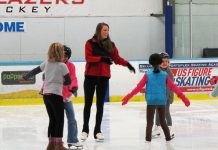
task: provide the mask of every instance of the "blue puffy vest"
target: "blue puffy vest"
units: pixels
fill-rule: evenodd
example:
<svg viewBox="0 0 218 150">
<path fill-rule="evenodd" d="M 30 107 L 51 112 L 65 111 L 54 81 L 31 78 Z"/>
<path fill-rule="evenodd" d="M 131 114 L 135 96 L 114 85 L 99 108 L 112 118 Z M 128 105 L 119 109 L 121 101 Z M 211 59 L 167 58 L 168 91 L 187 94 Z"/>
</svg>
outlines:
<svg viewBox="0 0 218 150">
<path fill-rule="evenodd" d="M 166 86 L 167 73 L 163 71 L 162 72 L 161 68 L 159 73 L 155 73 L 153 72 L 153 68 L 150 69 L 146 72 L 148 78 L 146 86 L 146 91 L 145 95 L 147 103 L 147 105 L 166 105 L 167 100 L 166 95 Z"/>
</svg>

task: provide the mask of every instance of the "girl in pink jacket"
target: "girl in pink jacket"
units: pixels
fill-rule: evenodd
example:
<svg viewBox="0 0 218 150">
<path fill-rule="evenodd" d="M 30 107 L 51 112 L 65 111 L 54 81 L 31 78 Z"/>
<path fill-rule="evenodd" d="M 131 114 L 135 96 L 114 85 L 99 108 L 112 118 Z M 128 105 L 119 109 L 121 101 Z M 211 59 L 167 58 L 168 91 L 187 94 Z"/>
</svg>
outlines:
<svg viewBox="0 0 218 150">
<path fill-rule="evenodd" d="M 69 47 L 65 46 L 64 45 L 65 59 L 65 64 L 67 65 L 69 72 L 70 77 L 72 81 L 70 85 L 66 86 L 63 87 L 63 89 L 62 94 L 63 92 L 64 107 L 66 114 L 66 115 L 68 122 L 68 133 L 67 142 L 69 147 L 73 146 L 76 147 L 82 147 L 82 145 L 79 141 L 77 135 L 78 137 L 78 132 L 77 123 L 75 117 L 72 100 L 72 96 L 73 94 L 76 98 L 77 96 L 78 83 L 76 75 L 76 69 L 73 63 L 68 61 L 70 59 L 71 55 L 71 50 Z"/>
</svg>

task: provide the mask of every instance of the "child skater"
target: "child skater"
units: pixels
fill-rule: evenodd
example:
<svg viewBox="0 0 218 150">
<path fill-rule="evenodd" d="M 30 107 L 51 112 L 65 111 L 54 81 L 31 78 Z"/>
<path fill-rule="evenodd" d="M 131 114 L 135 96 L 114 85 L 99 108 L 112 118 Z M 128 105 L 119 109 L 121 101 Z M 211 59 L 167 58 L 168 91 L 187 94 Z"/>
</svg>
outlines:
<svg viewBox="0 0 218 150">
<path fill-rule="evenodd" d="M 173 102 L 174 94 L 169 88 L 168 86 L 166 90 L 166 94 L 167 102 L 165 108 L 166 122 L 169 128 L 171 135 L 172 136 L 174 136 L 174 133 L 172 131 L 172 121 L 170 111 L 170 104 L 174 103 Z M 160 54 L 162 58 L 162 63 L 160 64 L 160 68 L 167 73 L 172 81 L 174 80 L 174 76 L 169 66 L 170 62 L 169 64 L 169 55 L 167 53 L 163 52 L 161 53 Z M 161 133 L 160 124 L 159 116 L 156 110 L 155 116 L 156 120 L 155 118 L 155 125 L 156 125 L 153 131 L 152 132 L 152 137 L 160 136 Z"/>
<path fill-rule="evenodd" d="M 62 44 L 58 43 L 54 43 L 50 45 L 48 52 L 48 60 L 43 62 L 39 67 L 37 67 L 31 71 L 27 74 L 22 77 L 26 80 L 33 76 L 43 71 L 45 74 L 45 82 L 43 92 L 43 98 L 49 118 L 48 135 L 49 142 L 47 148 L 47 150 L 68 150 L 63 145 L 62 139 L 63 135 L 64 117 L 64 106 L 62 93 L 63 85 L 70 85 L 71 83 L 71 79 L 69 73 L 69 71 L 65 63 L 63 63 L 64 57 L 64 47 Z"/>
<path fill-rule="evenodd" d="M 72 82 L 70 85 L 66 86 L 63 87 L 63 91 L 64 107 L 68 121 L 68 133 L 67 142 L 69 147 L 73 146 L 76 147 L 82 147 L 82 145 L 79 141 L 77 136 L 78 134 L 77 121 L 76 123 L 74 109 L 72 103 L 72 94 L 76 97 L 77 97 L 77 93 L 78 85 L 76 74 L 76 69 L 73 63 L 69 61 L 69 60 L 71 56 L 71 50 L 69 47 L 65 46 L 64 47 L 65 58 L 64 61 L 67 66 L 69 70 L 69 74 L 72 81 Z"/>
<path fill-rule="evenodd" d="M 156 54 L 152 54 L 149 58 L 149 62 L 152 66 L 152 68 L 147 71 L 141 80 L 135 88 L 128 94 L 122 99 L 122 105 L 126 105 L 129 100 L 132 97 L 140 91 L 145 85 L 146 83 L 146 91 L 147 111 L 147 119 L 146 136 L 145 140 L 149 142 L 151 141 L 152 129 L 155 110 L 157 109 L 159 115 L 160 123 L 161 126 L 164 132 L 166 139 L 166 141 L 170 141 L 173 137 L 170 136 L 169 128 L 168 127 L 166 123 L 165 116 L 165 106 L 167 101 L 166 94 L 166 88 L 167 86 L 173 91 L 177 94 L 178 97 L 182 99 L 186 106 L 187 106 L 191 105 L 189 101 L 176 85 L 173 82 L 167 74 L 166 72 L 161 70 L 159 66 L 162 62 L 162 58 L 160 54 L 154 53 Z"/>
<path fill-rule="evenodd" d="M 82 148 L 83 146 L 79 141 L 77 135 L 78 137 L 78 133 L 77 122 L 76 122 L 74 110 L 72 102 L 72 94 L 76 97 L 77 97 L 78 83 L 76 75 L 76 70 L 75 65 L 71 62 L 69 60 L 71 56 L 72 53 L 70 48 L 65 45 L 64 46 L 64 63 L 67 65 L 69 72 L 70 77 L 72 81 L 70 85 L 64 86 L 63 87 L 63 91 L 62 91 L 64 103 L 64 107 L 66 114 L 66 115 L 68 122 L 68 132 L 67 141 L 69 149 L 72 146 L 79 148 Z M 41 93 L 43 93 L 44 85 L 44 81 L 43 83 L 40 94 Z"/>
</svg>

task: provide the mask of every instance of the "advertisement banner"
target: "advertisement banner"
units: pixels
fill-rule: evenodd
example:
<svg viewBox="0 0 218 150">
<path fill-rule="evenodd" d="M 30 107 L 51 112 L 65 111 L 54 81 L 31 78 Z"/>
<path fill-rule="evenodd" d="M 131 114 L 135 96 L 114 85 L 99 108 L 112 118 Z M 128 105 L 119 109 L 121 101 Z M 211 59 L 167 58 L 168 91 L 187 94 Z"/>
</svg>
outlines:
<svg viewBox="0 0 218 150">
<path fill-rule="evenodd" d="M 158 13 L 158 14 L 162 13 L 163 8 L 162 4 L 162 0 L 154 0 L 156 1 L 150 0 L 110 0 L 0 0 L 0 17 L 60 17 L 83 16 L 150 16 L 151 13 Z"/>
<path fill-rule="evenodd" d="M 41 16 L 48 17 L 59 17 L 68 16 L 81 15 L 88 14 L 89 10 L 87 2 L 84 1 L 86 0 L 36 0 L 0 0 L 0 16 L 9 17 L 43 17 Z"/>
<path fill-rule="evenodd" d="M 25 22 L 19 21 L 15 21 L 11 22 L 13 21 L 9 22 L 8 21 L 6 22 L 0 22 L 0 32 L 25 32 Z"/>
<path fill-rule="evenodd" d="M 181 87 L 182 91 L 187 92 L 205 92 L 212 91 L 212 90 L 214 86 L 209 83 L 211 82 L 209 82 L 212 77 L 216 75 L 218 63 L 217 62 L 211 63 L 213 62 L 209 62 L 207 63 L 179 63 L 171 64 L 171 66 L 173 73 L 175 77 L 174 79 L 174 83 L 180 87 Z"/>
<path fill-rule="evenodd" d="M 174 83 L 181 88 L 184 93 L 193 96 L 190 98 L 199 99 L 209 99 L 208 93 L 215 87 L 208 81 L 213 78 L 218 80 L 218 61 L 210 59 L 212 60 L 170 60 L 171 62 L 170 66 L 174 75 Z M 0 75 L 1 82 L 0 99 L 11 98 L 23 98 L 28 96 L 32 98 L 39 97 L 39 92 L 43 83 L 42 72 L 29 80 L 25 81 L 19 79 L 21 76 L 39 65 L 32 64 L 31 66 L 28 62 L 26 65 L 20 65 L 16 64 L 8 65 L 2 64 L 0 67 L 1 77 Z M 120 96 L 124 96 L 134 88 L 141 79 L 143 75 L 150 67 L 147 61 L 132 61 L 131 64 L 137 69 L 136 74 L 130 73 L 126 67 L 122 67 L 118 65 L 111 65 L 111 75 L 109 86 L 109 93 L 111 98 L 114 97 L 114 99 L 120 100 Z M 83 87 L 85 67 L 85 62 L 74 62 L 76 69 L 77 78 L 79 86 L 78 93 L 79 97 L 83 97 L 84 95 Z M 137 96 L 142 96 L 146 90 L 142 90 Z M 144 97 L 141 98 L 144 100 Z"/>
<path fill-rule="evenodd" d="M 20 78 L 24 75 L 28 73 L 28 71 L 5 71 L 1 72 L 1 83 L 4 85 L 15 85 L 30 84 L 35 84 L 35 76 L 30 78 L 31 79 L 25 80 L 21 80 Z"/>
<path fill-rule="evenodd" d="M 210 80 L 210 79 L 215 77 L 218 76 L 218 62 L 189 62 L 185 63 L 172 63 L 171 62 L 170 67 L 174 75 L 174 83 L 179 87 L 180 87 L 183 92 L 190 93 L 206 93 L 210 91 L 214 88 L 214 85 L 211 85 Z M 139 69 L 141 73 L 143 73 L 147 71 L 151 66 L 148 64 L 139 64 Z"/>
</svg>

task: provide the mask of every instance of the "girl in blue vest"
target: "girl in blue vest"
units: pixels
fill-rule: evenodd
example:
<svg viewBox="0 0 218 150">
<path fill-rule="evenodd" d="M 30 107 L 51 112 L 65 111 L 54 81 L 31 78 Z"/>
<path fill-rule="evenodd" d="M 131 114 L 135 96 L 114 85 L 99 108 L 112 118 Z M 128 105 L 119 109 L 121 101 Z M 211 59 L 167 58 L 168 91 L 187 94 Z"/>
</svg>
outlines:
<svg viewBox="0 0 218 150">
<path fill-rule="evenodd" d="M 181 91 L 173 82 L 170 78 L 170 77 L 166 72 L 161 70 L 159 66 L 162 62 L 162 58 L 160 54 L 154 53 L 149 58 L 149 62 L 152 66 L 153 67 L 146 72 L 141 80 L 133 90 L 122 99 L 122 105 L 124 105 L 136 94 L 146 85 L 146 92 L 145 90 L 146 95 L 147 109 L 147 113 L 146 120 L 147 118 L 146 136 L 145 140 L 149 142 L 151 141 L 152 130 L 153 124 L 154 115 L 156 108 L 159 115 L 160 122 L 161 128 L 162 128 L 165 135 L 166 141 L 170 141 L 173 137 L 170 136 L 170 132 L 168 127 L 166 123 L 165 111 L 166 101 L 167 103 L 166 92 L 168 86 L 172 91 L 176 93 L 179 98 L 184 102 L 187 107 L 191 104 L 190 103 L 189 101 Z"/>
<path fill-rule="evenodd" d="M 172 120 L 170 110 L 170 106 L 173 102 L 174 94 L 167 86 L 166 92 L 167 102 L 165 108 L 166 121 L 170 131 L 172 137 L 173 135 L 174 137 L 174 134 L 172 128 Z M 169 55 L 167 53 L 163 52 L 161 53 L 160 54 L 162 58 L 162 63 L 160 64 L 160 68 L 164 71 L 170 76 L 171 80 L 174 80 L 174 76 L 171 69 L 170 68 Z M 155 123 L 155 127 L 153 131 L 152 132 L 152 137 L 155 137 L 160 136 L 161 132 L 160 122 L 158 113 L 156 113 Z"/>
</svg>

